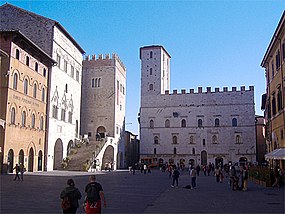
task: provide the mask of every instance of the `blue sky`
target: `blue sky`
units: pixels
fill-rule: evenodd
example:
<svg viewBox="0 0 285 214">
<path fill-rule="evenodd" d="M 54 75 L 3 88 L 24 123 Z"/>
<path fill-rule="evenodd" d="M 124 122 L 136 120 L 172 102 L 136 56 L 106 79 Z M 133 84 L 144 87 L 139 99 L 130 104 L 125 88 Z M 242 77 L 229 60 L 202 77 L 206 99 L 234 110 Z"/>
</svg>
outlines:
<svg viewBox="0 0 285 214">
<path fill-rule="evenodd" d="M 256 114 L 264 115 L 260 108 L 261 96 L 265 91 L 265 72 L 260 64 L 283 12 L 285 8 L 285 1 L 278 0 L 274 1 L 179 1 L 85 1 L 81 0 L 67 1 L 4 1 L 0 0 L 1 5 L 7 2 L 27 10 L 58 21 L 73 37 L 85 51 L 87 55 L 113 53 L 117 53 L 127 68 L 127 80 L 126 129 L 139 135 L 139 126 L 137 119 L 140 103 L 140 71 L 139 48 L 148 45 L 163 45 L 171 56 L 171 90 L 176 89 L 180 90 L 194 88 L 196 92 L 200 85 L 205 91 L 207 86 L 213 88 L 234 87 L 246 86 L 246 90 L 252 84 L 255 88 L 255 104 Z"/>
</svg>

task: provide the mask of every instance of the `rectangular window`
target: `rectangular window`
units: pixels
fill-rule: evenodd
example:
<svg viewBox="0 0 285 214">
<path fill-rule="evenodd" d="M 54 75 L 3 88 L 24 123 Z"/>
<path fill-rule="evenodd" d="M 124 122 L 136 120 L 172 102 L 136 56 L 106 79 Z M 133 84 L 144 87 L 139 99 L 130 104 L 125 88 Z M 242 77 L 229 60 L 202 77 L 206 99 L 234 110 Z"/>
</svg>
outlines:
<svg viewBox="0 0 285 214">
<path fill-rule="evenodd" d="M 60 67 L 61 58 L 59 54 L 57 54 L 57 61 L 56 59 L 57 63 L 57 65 L 60 69 L 61 65 Z"/>
<path fill-rule="evenodd" d="M 72 114 L 73 116 L 72 112 L 69 112 L 68 115 L 68 122 L 71 123 L 72 123 Z"/>
<path fill-rule="evenodd" d="M 76 70 L 76 79 L 79 83 L 79 72 L 80 71 Z"/>
<path fill-rule="evenodd" d="M 74 68 L 71 64 L 71 73 L 70 74 L 73 79 L 74 77 Z"/>
<path fill-rule="evenodd" d="M 66 60 L 64 60 L 64 70 L 67 74 L 67 65 L 68 65 Z"/>
<path fill-rule="evenodd" d="M 66 111 L 67 110 L 63 109 L 61 111 L 61 120 L 64 121 L 65 121 L 65 115 Z"/>
</svg>

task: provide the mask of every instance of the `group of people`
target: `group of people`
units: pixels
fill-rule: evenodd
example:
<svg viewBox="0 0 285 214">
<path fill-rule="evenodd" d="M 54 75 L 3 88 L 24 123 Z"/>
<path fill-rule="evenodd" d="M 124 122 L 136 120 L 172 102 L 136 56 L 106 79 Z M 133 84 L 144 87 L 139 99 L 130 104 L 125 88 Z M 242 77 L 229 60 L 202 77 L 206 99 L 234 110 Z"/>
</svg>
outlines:
<svg viewBox="0 0 285 214">
<path fill-rule="evenodd" d="M 100 183 L 96 182 L 96 178 L 94 174 L 89 177 L 89 183 L 86 185 L 85 190 L 86 196 L 84 202 L 84 207 L 86 214 L 94 214 L 101 213 L 102 201 L 105 208 L 107 206 L 102 186 Z M 76 213 L 78 208 L 79 208 L 79 204 L 78 200 L 80 200 L 82 196 L 78 188 L 75 187 L 75 183 L 73 179 L 68 179 L 67 182 L 67 187 L 66 187 L 62 190 L 60 194 L 60 199 L 61 197 L 62 201 L 61 205 L 63 213 Z"/>
<path fill-rule="evenodd" d="M 16 164 L 14 168 L 12 169 L 16 172 L 14 180 L 19 180 L 23 181 L 24 175 L 24 173 L 26 170 L 23 164 L 21 162 L 20 164 Z M 20 177 L 19 175 L 20 172 Z"/>
</svg>

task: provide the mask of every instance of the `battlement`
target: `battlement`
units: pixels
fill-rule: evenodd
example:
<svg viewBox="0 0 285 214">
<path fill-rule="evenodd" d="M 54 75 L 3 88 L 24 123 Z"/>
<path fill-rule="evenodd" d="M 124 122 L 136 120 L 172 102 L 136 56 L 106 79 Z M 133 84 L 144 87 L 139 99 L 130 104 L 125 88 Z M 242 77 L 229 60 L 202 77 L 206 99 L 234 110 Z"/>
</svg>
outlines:
<svg viewBox="0 0 285 214">
<path fill-rule="evenodd" d="M 169 90 L 165 90 L 165 95 L 170 95 L 185 94 L 197 94 L 204 93 L 204 94 L 211 93 L 215 93 L 232 92 L 237 92 L 250 91 L 254 91 L 254 86 L 249 86 L 249 88 L 250 89 L 246 90 L 245 86 L 241 86 L 240 89 L 240 91 L 237 90 L 237 87 L 232 87 L 231 91 L 228 90 L 228 87 L 223 87 L 223 89 L 224 90 L 220 91 L 220 88 L 215 88 L 213 92 L 211 88 L 212 87 L 206 87 L 206 89 L 207 90 L 203 91 L 203 87 L 198 87 L 197 92 L 195 93 L 194 89 L 190 89 L 189 92 L 190 93 L 187 93 L 186 89 L 181 89 L 181 93 L 177 93 L 179 92 L 175 89 L 172 94 L 170 94 Z"/>
<path fill-rule="evenodd" d="M 119 57 L 116 53 L 112 53 L 111 58 L 109 54 L 102 55 L 104 54 L 94 55 L 96 54 L 89 56 L 91 55 L 86 55 L 84 61 L 83 59 L 83 63 L 89 62 L 98 63 L 101 65 L 104 65 L 105 62 L 107 66 L 108 65 L 113 61 L 117 61 L 124 70 L 126 70 L 126 68 L 122 61 L 121 61 Z"/>
</svg>

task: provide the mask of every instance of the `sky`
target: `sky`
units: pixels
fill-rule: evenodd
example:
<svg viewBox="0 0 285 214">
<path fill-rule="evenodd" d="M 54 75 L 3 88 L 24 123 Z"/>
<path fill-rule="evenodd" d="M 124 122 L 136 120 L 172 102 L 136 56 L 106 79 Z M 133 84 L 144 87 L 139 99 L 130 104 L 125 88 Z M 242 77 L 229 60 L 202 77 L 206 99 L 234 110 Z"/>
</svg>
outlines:
<svg viewBox="0 0 285 214">
<path fill-rule="evenodd" d="M 207 87 L 217 88 L 230 87 L 236 87 L 239 91 L 241 86 L 249 87 L 254 85 L 255 107 L 256 115 L 264 115 L 261 109 L 261 96 L 266 91 L 265 71 L 260 65 L 269 44 L 285 8 L 285 0 L 267 1 L 233 1 L 229 0 L 205 1 L 98 1 L 71 0 L 67 1 L 60 0 L 4 1 L 0 0 L 1 5 L 7 2 L 14 5 L 54 20 L 58 21 L 69 33 L 85 51 L 87 55 L 117 53 L 127 69 L 126 102 L 126 130 L 130 131 L 135 134 L 139 134 L 139 125 L 137 119 L 140 106 L 140 66 L 139 51 L 140 47 L 151 45 L 162 45 L 171 56 L 170 83 L 170 92 L 175 89 L 179 90 L 193 88 L 197 93 L 198 87 L 202 87 L 205 92 Z"/>
</svg>

